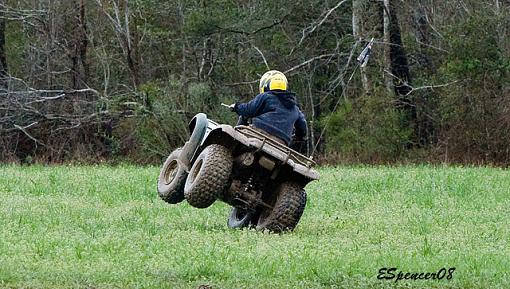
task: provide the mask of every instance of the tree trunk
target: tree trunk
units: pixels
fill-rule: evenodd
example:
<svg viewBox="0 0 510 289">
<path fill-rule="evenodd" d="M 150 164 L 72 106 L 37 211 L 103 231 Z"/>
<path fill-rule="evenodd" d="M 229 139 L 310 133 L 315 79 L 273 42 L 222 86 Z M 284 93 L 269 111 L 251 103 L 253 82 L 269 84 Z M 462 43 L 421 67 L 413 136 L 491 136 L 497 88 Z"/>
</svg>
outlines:
<svg viewBox="0 0 510 289">
<path fill-rule="evenodd" d="M 400 27 L 394 3 L 395 0 L 386 0 L 389 4 L 389 43 L 391 43 L 390 50 L 390 54 L 391 70 L 394 76 L 394 88 L 396 94 L 405 98 L 410 90 L 409 86 L 411 79 L 407 55 L 402 42 Z"/>
<path fill-rule="evenodd" d="M 6 89 L 7 87 L 8 70 L 6 57 L 5 50 L 5 43 L 6 45 L 5 36 L 5 21 L 4 14 L 5 4 L 5 0 L 0 0 L 0 89 Z"/>
<path fill-rule="evenodd" d="M 75 28 L 74 50 L 72 58 L 72 88 L 77 89 L 83 88 L 86 84 L 88 76 L 89 70 L 87 62 L 87 50 L 88 46 L 87 29 L 85 15 L 85 5 L 84 0 L 76 0 L 75 4 L 76 6 L 76 14 L 77 20 Z"/>
<path fill-rule="evenodd" d="M 126 49 L 126 55 L 129 69 L 131 72 L 134 87 L 136 90 L 140 83 L 139 66 L 138 68 L 137 45 L 138 45 L 136 31 L 136 24 L 131 27 L 130 20 L 131 15 L 129 7 L 128 0 L 123 0 L 124 8 L 124 17 L 125 27 Z M 135 33 L 130 32 L 133 30 Z"/>
<path fill-rule="evenodd" d="M 510 10 L 510 1 L 503 1 L 495 0 L 495 15 L 499 20 L 497 26 L 497 31 L 496 36 L 498 45 L 502 52 L 508 55 L 509 51 L 510 45 L 508 45 L 508 22 L 504 19 L 508 19 L 508 15 Z"/>
<path fill-rule="evenodd" d="M 391 35 L 392 31 L 391 30 L 392 22 L 391 15 L 392 17 L 391 9 L 390 0 L 384 0 L 383 5 L 384 8 L 383 13 L 383 18 L 384 52 L 384 61 L 383 59 L 384 67 L 384 83 L 387 90 L 390 95 L 395 95 L 395 87 L 393 81 L 394 76 L 392 74 L 392 65 L 391 54 L 393 46 Z"/>
<path fill-rule="evenodd" d="M 401 36 L 401 31 L 396 11 L 395 0 L 384 0 L 385 12 L 385 41 L 389 42 L 386 44 L 388 55 L 384 55 L 390 57 L 386 60 L 389 60 L 387 73 L 385 75 L 390 76 L 386 78 L 387 84 L 387 90 L 391 89 L 391 93 L 397 96 L 398 100 L 398 106 L 405 114 L 408 126 L 416 130 L 416 107 L 415 103 L 409 94 L 411 91 L 411 76 L 406 52 L 404 48 Z M 417 135 L 415 130 L 415 136 Z M 388 72 L 392 74 L 391 76 Z"/>
<path fill-rule="evenodd" d="M 46 82 L 45 86 L 48 88 L 53 88 L 55 83 L 54 82 L 54 76 L 52 72 L 53 70 L 55 60 L 54 59 L 54 52 L 57 40 L 57 34 L 56 30 L 58 29 L 56 21 L 58 14 L 55 10 L 56 8 L 53 0 L 49 0 L 47 6 L 47 23 L 44 32 L 42 32 L 46 34 L 45 42 L 45 66 Z"/>
<path fill-rule="evenodd" d="M 353 0 L 352 9 L 352 19 L 353 35 L 356 40 L 362 39 L 364 36 L 362 32 L 363 24 L 362 22 L 364 10 L 364 0 Z M 361 71 L 361 79 L 363 87 L 365 93 L 369 93 L 371 86 L 367 72 L 367 68 L 362 66 Z"/>
<path fill-rule="evenodd" d="M 358 39 L 364 40 L 364 44 L 372 38 L 381 39 L 383 35 L 382 6 L 379 0 L 353 0 L 353 35 Z M 374 89 L 374 85 L 380 81 L 376 77 L 381 74 L 379 70 L 381 66 L 377 63 L 379 61 L 380 49 L 378 46 L 374 46 L 373 59 L 369 63 L 369 65 L 361 69 L 361 74 L 364 91 L 366 94 L 370 94 Z"/>
<path fill-rule="evenodd" d="M 430 59 L 426 51 L 430 42 L 430 37 L 429 26 L 427 20 L 426 11 L 424 5 L 424 0 L 417 0 L 414 4 L 414 9 L 412 13 L 413 17 L 413 23 L 416 40 L 420 48 L 420 52 L 418 60 L 421 66 L 422 67 L 431 70 L 432 68 Z"/>
<path fill-rule="evenodd" d="M 127 54 L 126 56 L 129 70 L 130 70 L 133 83 L 135 89 L 139 86 L 140 82 L 138 64 L 136 60 L 136 53 L 131 46 L 126 47 Z"/>
</svg>

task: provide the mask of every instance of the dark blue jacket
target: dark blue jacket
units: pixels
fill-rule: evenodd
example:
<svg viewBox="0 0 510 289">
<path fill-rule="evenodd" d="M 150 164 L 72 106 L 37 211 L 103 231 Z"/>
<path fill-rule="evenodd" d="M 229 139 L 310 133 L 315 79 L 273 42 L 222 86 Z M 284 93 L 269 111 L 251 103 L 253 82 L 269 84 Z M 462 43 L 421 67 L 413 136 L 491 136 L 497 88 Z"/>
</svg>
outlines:
<svg viewBox="0 0 510 289">
<path fill-rule="evenodd" d="M 252 125 L 284 140 L 289 145 L 292 139 L 292 135 L 295 127 L 295 134 L 297 139 L 303 139 L 306 137 L 307 125 L 304 115 L 297 106 L 296 98 L 294 93 L 286 91 L 270 91 L 257 95 L 254 99 L 247 103 L 236 103 L 234 109 L 236 113 L 243 117 L 252 119 Z"/>
</svg>

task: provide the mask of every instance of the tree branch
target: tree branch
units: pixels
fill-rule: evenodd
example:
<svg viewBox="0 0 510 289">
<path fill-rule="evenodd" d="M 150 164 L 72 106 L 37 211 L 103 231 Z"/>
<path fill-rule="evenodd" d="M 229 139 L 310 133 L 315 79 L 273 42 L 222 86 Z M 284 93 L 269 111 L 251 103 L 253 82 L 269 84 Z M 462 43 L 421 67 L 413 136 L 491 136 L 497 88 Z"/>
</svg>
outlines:
<svg viewBox="0 0 510 289">
<path fill-rule="evenodd" d="M 45 147 L 46 145 L 40 141 L 35 138 L 26 131 L 26 128 L 28 128 L 38 123 L 36 122 L 33 123 L 27 126 L 23 127 L 20 126 L 16 124 L 14 124 L 14 127 L 24 133 L 25 135 L 38 144 L 39 144 Z"/>
<path fill-rule="evenodd" d="M 267 69 L 270 70 L 270 67 L 268 63 L 266 58 L 265 57 L 263 53 L 257 46 L 253 45 L 252 45 L 254 48 L 261 56 L 262 57 Z"/>
<path fill-rule="evenodd" d="M 286 70 L 282 73 L 287 74 L 288 74 L 296 70 L 298 70 L 307 65 L 315 61 L 326 58 L 336 56 L 334 55 L 338 55 L 340 56 L 344 54 L 335 53 L 331 53 L 329 54 L 325 54 L 314 57 L 303 62 Z M 256 83 L 260 80 L 252 80 L 254 81 L 248 81 L 234 83 L 226 84 L 224 85 L 228 86 L 252 85 Z"/>
<path fill-rule="evenodd" d="M 335 6 L 326 12 L 325 14 L 322 18 L 317 24 L 313 25 L 314 24 L 302 30 L 302 36 L 300 40 L 296 46 L 292 49 L 289 55 L 292 55 L 296 48 L 298 48 L 308 36 L 309 35 L 318 29 L 328 18 L 331 14 L 343 4 L 349 0 L 342 0 Z"/>
</svg>

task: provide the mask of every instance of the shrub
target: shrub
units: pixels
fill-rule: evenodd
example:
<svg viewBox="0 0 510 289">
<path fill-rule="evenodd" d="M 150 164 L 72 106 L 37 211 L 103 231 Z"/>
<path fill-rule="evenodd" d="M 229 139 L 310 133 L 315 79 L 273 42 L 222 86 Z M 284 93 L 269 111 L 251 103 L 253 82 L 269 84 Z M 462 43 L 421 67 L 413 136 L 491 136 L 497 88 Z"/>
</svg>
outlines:
<svg viewBox="0 0 510 289">
<path fill-rule="evenodd" d="M 394 107 L 394 99 L 383 93 L 378 93 L 371 95 L 365 95 L 352 100 L 345 101 L 337 111 L 320 120 L 323 127 L 329 119 L 330 123 L 326 133 L 326 157 L 334 152 L 339 153 L 339 159 L 348 162 L 366 162 L 377 163 L 394 161 L 402 157 L 410 143 L 411 131 L 405 124 L 404 118 L 404 114 Z"/>
</svg>

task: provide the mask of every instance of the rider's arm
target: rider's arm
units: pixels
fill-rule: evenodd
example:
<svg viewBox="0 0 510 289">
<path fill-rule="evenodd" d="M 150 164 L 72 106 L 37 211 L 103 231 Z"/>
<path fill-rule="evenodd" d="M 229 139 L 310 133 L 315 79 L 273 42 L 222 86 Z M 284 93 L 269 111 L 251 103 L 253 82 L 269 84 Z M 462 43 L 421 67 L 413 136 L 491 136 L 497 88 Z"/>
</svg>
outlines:
<svg viewBox="0 0 510 289">
<path fill-rule="evenodd" d="M 298 140 L 302 140 L 306 139 L 307 131 L 307 123 L 304 115 L 300 110 L 299 114 L 300 113 L 298 120 L 295 123 L 295 135 Z"/>
<path fill-rule="evenodd" d="M 255 117 L 261 114 L 263 110 L 265 99 L 266 101 L 267 95 L 265 94 L 258 94 L 254 99 L 247 103 L 236 103 L 234 107 L 234 110 L 238 115 L 249 118 Z"/>
</svg>

